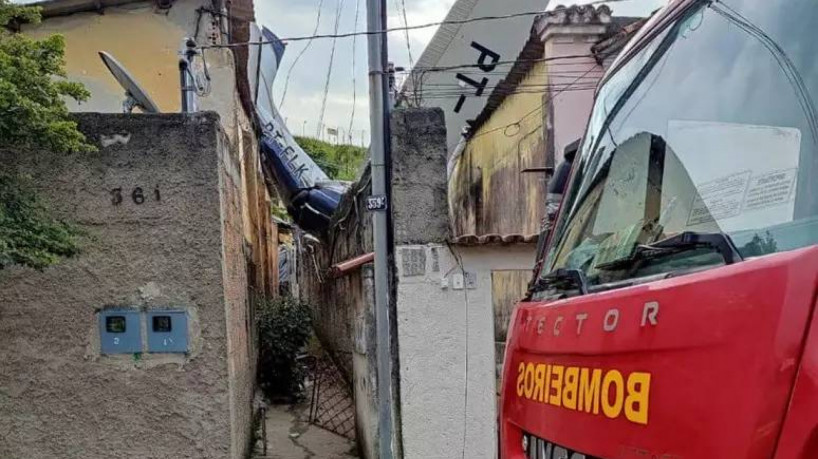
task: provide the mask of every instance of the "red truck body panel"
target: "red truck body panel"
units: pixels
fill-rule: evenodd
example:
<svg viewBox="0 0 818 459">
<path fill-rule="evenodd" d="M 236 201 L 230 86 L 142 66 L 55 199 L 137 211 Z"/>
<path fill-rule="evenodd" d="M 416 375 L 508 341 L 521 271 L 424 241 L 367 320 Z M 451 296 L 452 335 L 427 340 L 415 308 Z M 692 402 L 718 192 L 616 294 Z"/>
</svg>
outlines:
<svg viewBox="0 0 818 459">
<path fill-rule="evenodd" d="M 795 458 L 818 457 L 817 452 L 815 427 L 818 409 L 818 332 L 808 333 L 808 325 L 813 325 L 818 275 L 818 248 L 814 247 L 762 257 L 678 277 L 546 303 L 521 303 L 512 317 L 505 358 L 501 407 L 501 456 L 505 459 L 525 458 L 521 441 L 524 432 L 591 456 L 606 458 L 771 458 Z"/>
</svg>

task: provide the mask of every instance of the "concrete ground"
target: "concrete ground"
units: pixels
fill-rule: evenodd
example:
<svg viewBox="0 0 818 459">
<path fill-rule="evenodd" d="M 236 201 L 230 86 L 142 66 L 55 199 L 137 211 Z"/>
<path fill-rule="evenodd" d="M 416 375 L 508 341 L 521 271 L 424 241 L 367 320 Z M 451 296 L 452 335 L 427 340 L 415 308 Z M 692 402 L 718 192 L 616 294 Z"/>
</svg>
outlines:
<svg viewBox="0 0 818 459">
<path fill-rule="evenodd" d="M 308 423 L 309 404 L 302 405 L 272 405 L 268 408 L 266 421 L 267 451 L 267 456 L 261 454 L 260 447 L 256 459 L 349 459 L 358 457 L 354 442 L 316 426 Z"/>
</svg>

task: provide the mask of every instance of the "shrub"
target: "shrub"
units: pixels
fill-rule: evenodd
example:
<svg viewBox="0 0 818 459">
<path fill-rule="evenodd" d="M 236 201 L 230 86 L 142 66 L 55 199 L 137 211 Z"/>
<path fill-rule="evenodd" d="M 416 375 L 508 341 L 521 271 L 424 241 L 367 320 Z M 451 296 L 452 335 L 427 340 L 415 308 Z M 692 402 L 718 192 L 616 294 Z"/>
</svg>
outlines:
<svg viewBox="0 0 818 459">
<path fill-rule="evenodd" d="M 284 296 L 274 299 L 262 298 L 257 303 L 257 322 L 260 351 L 258 366 L 258 384 L 269 399 L 283 398 L 297 398 L 301 396 L 306 370 L 298 361 L 298 356 L 308 341 L 311 334 L 310 310 L 307 305 L 291 297 Z"/>
<path fill-rule="evenodd" d="M 11 175 L 0 171 L 0 270 L 11 264 L 17 264 L 41 270 L 57 262 L 60 257 L 73 257 L 79 252 L 79 238 L 82 234 L 80 230 L 52 216 L 48 208 L 37 196 L 26 177 Z"/>
</svg>

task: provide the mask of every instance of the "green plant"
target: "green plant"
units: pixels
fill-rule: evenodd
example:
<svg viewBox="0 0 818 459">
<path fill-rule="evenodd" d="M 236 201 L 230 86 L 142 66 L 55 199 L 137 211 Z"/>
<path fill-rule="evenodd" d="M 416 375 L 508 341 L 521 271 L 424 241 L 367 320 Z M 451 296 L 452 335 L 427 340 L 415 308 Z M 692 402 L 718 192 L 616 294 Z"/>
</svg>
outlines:
<svg viewBox="0 0 818 459">
<path fill-rule="evenodd" d="M 11 264 L 18 264 L 41 270 L 57 261 L 61 257 L 75 256 L 79 250 L 78 241 L 79 231 L 67 223 L 53 217 L 46 207 L 38 198 L 25 178 L 0 172 L 0 270 Z"/>
<path fill-rule="evenodd" d="M 257 323 L 259 343 L 258 382 L 267 397 L 272 399 L 281 398 L 298 398 L 303 390 L 303 382 L 307 371 L 298 361 L 298 357 L 311 335 L 310 309 L 307 305 L 291 297 L 283 296 L 275 299 L 261 298 L 257 301 Z"/>
<path fill-rule="evenodd" d="M 40 21 L 40 8 L 15 5 L 6 0 L 0 0 L 0 36 L 0 147 L 45 147 L 59 153 L 95 150 L 93 146 L 87 143 L 85 137 L 77 128 L 76 122 L 71 119 L 63 97 L 68 97 L 80 102 L 87 100 L 91 95 L 81 83 L 67 81 L 64 65 L 65 42 L 61 35 L 53 35 L 41 40 L 35 40 L 6 29 L 11 23 L 29 22 L 35 23 Z"/>
<path fill-rule="evenodd" d="M 276 217 L 285 222 L 291 222 L 292 219 L 288 212 L 286 208 L 280 201 L 276 200 L 275 202 L 271 204 L 271 214 Z"/>
<path fill-rule="evenodd" d="M 59 154 L 94 150 L 71 118 L 63 98 L 67 97 L 82 102 L 91 95 L 82 84 L 66 80 L 64 56 L 65 44 L 62 36 L 54 35 L 42 40 L 34 40 L 8 30 L 22 23 L 35 23 L 40 21 L 40 8 L 16 5 L 7 0 L 0 0 L 0 94 L 0 148 L 45 148 Z M 11 263 L 42 269 L 55 263 L 61 258 L 75 255 L 78 251 L 76 237 L 78 232 L 69 225 L 52 217 L 45 206 L 28 185 L 26 178 L 7 172 L 0 171 L 0 270 Z"/>
<path fill-rule="evenodd" d="M 311 138 L 303 137 L 296 137 L 295 140 L 304 150 L 315 161 L 317 165 L 323 169 L 331 179 L 349 181 L 353 181 L 357 179 L 358 171 L 366 156 L 367 152 L 365 148 L 357 147 L 353 145 L 334 145 L 326 142 Z"/>
</svg>

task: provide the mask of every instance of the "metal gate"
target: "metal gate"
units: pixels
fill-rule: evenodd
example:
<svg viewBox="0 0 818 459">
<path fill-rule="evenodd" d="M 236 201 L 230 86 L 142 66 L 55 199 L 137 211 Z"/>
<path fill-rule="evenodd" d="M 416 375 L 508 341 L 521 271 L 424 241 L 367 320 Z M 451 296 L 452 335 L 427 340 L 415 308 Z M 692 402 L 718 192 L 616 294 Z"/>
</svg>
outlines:
<svg viewBox="0 0 818 459">
<path fill-rule="evenodd" d="M 354 401 L 350 387 L 335 363 L 330 357 L 324 354 L 317 357 L 313 363 L 310 378 L 312 384 L 309 417 L 309 422 L 330 431 L 354 441 L 356 436 Z"/>
</svg>

